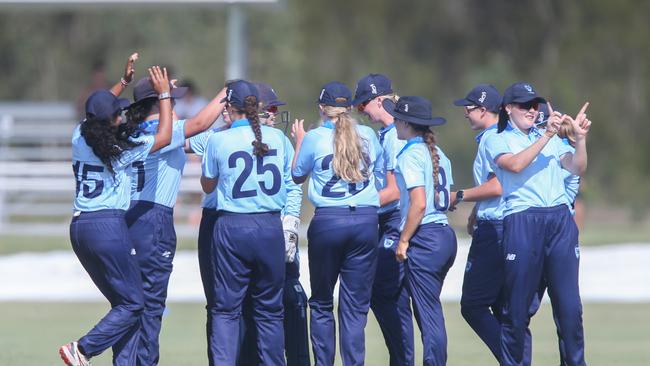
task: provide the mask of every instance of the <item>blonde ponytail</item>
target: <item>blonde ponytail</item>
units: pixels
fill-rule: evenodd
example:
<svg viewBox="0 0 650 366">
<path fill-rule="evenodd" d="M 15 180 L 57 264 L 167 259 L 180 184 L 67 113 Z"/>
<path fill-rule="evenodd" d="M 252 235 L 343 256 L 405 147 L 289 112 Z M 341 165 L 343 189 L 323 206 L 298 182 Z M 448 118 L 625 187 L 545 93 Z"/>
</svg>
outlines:
<svg viewBox="0 0 650 366">
<path fill-rule="evenodd" d="M 334 130 L 334 150 L 332 166 L 335 174 L 344 180 L 350 183 L 359 183 L 368 179 L 369 164 L 368 157 L 364 152 L 364 141 L 359 134 L 356 127 L 357 123 L 351 116 L 348 109 L 344 107 L 323 106 L 323 113 L 334 122 L 336 126 Z"/>
</svg>

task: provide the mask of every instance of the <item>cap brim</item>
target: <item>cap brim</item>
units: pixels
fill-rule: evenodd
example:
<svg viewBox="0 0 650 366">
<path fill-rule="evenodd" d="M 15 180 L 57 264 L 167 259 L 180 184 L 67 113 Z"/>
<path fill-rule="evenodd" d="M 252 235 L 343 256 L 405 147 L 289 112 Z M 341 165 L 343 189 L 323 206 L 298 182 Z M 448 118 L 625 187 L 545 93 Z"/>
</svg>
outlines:
<svg viewBox="0 0 650 366">
<path fill-rule="evenodd" d="M 181 98 L 185 96 L 187 93 L 189 89 L 186 87 L 175 87 L 170 90 L 170 96 L 175 99 Z"/>
<path fill-rule="evenodd" d="M 425 119 L 407 115 L 395 110 L 395 102 L 389 99 L 385 99 L 382 103 L 385 110 L 392 116 L 396 119 L 407 122 L 420 125 L 427 126 L 437 126 L 442 125 L 446 123 L 446 119 L 439 117 L 433 117 L 429 119 Z"/>
<path fill-rule="evenodd" d="M 280 106 L 287 105 L 287 103 L 282 101 L 278 101 L 273 101 L 269 103 L 266 107 L 276 107 Z"/>
<path fill-rule="evenodd" d="M 121 110 L 124 110 L 129 108 L 131 104 L 129 100 L 124 98 L 120 98 L 117 100 L 117 104 Z"/>
<path fill-rule="evenodd" d="M 372 95 L 364 94 L 362 95 L 357 96 L 353 99 L 352 104 L 354 106 L 356 106 L 364 102 L 373 98 L 373 96 Z"/>
<path fill-rule="evenodd" d="M 470 106 L 477 105 L 477 104 L 471 101 L 466 98 L 462 98 L 464 99 L 459 99 L 454 101 L 453 104 L 456 106 Z"/>
<path fill-rule="evenodd" d="M 547 102 L 544 98 L 537 96 L 533 97 L 529 97 L 526 96 L 522 97 L 513 99 L 510 103 L 525 103 L 533 101 L 536 101 L 540 103 L 547 103 Z"/>
</svg>

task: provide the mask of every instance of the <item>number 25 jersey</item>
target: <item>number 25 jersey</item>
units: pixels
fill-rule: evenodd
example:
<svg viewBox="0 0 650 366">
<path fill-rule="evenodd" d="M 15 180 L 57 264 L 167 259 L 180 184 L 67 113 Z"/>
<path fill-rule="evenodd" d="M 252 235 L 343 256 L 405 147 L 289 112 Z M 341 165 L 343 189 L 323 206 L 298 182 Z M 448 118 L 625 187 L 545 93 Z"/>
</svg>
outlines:
<svg viewBox="0 0 650 366">
<path fill-rule="evenodd" d="M 287 200 L 287 183 L 291 181 L 290 169 L 293 156 L 293 148 L 287 137 L 280 130 L 266 126 L 261 126 L 262 141 L 268 145 L 269 151 L 265 156 L 259 157 L 253 154 L 253 147 L 252 143 L 255 139 L 250 123 L 245 118 L 233 122 L 230 128 L 210 136 L 202 161 L 203 176 L 212 179 L 217 179 L 217 210 L 239 213 L 250 213 L 276 211 L 281 211 Z"/>
</svg>

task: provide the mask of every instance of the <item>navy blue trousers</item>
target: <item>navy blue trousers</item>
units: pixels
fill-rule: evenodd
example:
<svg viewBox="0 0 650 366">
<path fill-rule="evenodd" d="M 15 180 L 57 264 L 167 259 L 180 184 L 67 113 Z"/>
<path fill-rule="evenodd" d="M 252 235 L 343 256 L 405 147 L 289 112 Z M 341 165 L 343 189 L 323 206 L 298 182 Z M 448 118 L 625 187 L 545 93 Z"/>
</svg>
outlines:
<svg viewBox="0 0 650 366">
<path fill-rule="evenodd" d="M 309 347 L 309 340 L 307 320 L 307 297 L 299 280 L 299 261 L 297 260 L 292 263 L 287 263 L 285 269 L 285 282 L 283 295 L 284 319 L 285 354 L 288 366 L 310 366 Z M 253 303 L 249 291 L 244 301 L 242 309 L 242 330 L 240 342 L 240 350 L 237 365 L 242 366 L 260 365 L 257 349 L 257 332 L 253 315 Z"/>
<path fill-rule="evenodd" d="M 545 280 L 558 326 L 558 332 L 564 345 L 566 365 L 585 365 L 584 354 L 584 341 L 582 321 L 582 309 L 578 284 L 579 252 L 577 227 L 566 205 L 547 208 L 530 208 L 524 211 L 508 215 L 504 220 L 504 253 L 505 257 L 504 304 L 502 311 L 501 346 L 501 365 L 520 365 L 524 360 L 526 333 L 532 305 L 539 293 L 540 284 Z"/>
<path fill-rule="evenodd" d="M 400 263 L 396 260 L 395 253 L 400 234 L 399 227 L 401 219 L 399 210 L 393 210 L 379 215 L 379 243 L 377 251 L 377 264 L 370 305 L 382 331 L 383 336 L 390 355 L 390 366 L 414 365 L 414 340 L 413 317 L 408 292 L 406 288 L 404 263 Z"/>
<path fill-rule="evenodd" d="M 214 229 L 218 215 L 216 209 L 203 208 L 202 213 L 198 236 L 198 258 L 199 268 L 206 300 L 206 310 L 207 314 L 206 329 L 206 334 L 208 342 L 212 336 L 212 314 L 211 310 L 214 306 L 215 295 L 214 292 L 215 287 L 214 283 L 214 279 L 216 271 L 214 266 L 216 258 L 212 252 L 212 242 Z M 214 356 L 212 351 L 212 347 L 208 347 L 208 359 L 210 365 L 214 365 Z"/>
<path fill-rule="evenodd" d="M 257 333 L 257 344 L 259 360 L 263 365 L 285 365 L 284 350 L 283 307 L 282 301 L 285 278 L 284 246 L 284 236 L 279 213 L 240 214 L 224 212 L 219 212 L 217 220 L 214 226 L 211 252 L 213 256 L 211 267 L 214 271 L 210 295 L 214 297 L 208 300 L 211 325 L 209 344 L 212 354 L 211 365 L 235 365 L 239 349 L 240 331 L 240 322 L 243 299 L 250 290 L 253 306 L 252 311 Z"/>
<path fill-rule="evenodd" d="M 97 356 L 109 347 L 113 347 L 113 365 L 136 365 L 137 354 L 142 328 L 141 320 L 144 307 L 144 300 L 140 272 L 122 210 L 101 210 L 99 211 L 82 213 L 78 216 L 73 217 L 70 227 L 70 236 L 73 250 L 96 286 L 111 304 L 111 310 L 84 336 L 78 342 L 83 353 L 89 357 Z"/>
<path fill-rule="evenodd" d="M 311 341 L 316 365 L 333 365 L 336 351 L 335 323 L 333 313 L 333 291 L 336 283 L 340 278 L 338 315 L 341 355 L 344 366 L 363 365 L 365 356 L 365 330 L 376 266 L 378 231 L 378 219 L 376 207 L 329 207 L 317 208 L 308 230 L 308 251 L 311 287 L 312 293 L 309 300 Z"/>
<path fill-rule="evenodd" d="M 447 225 L 434 223 L 427 223 L 420 226 L 410 241 L 407 253 L 406 270 L 408 289 L 412 300 L 415 317 L 421 332 L 423 347 L 423 366 L 441 366 L 446 365 L 447 355 L 447 339 L 443 313 L 440 296 L 444 280 L 456 257 L 457 247 L 456 235 L 451 227 Z"/>
<path fill-rule="evenodd" d="M 147 201 L 132 201 L 131 206 L 125 217 L 131 238 L 137 253 L 136 257 L 139 264 L 144 295 L 144 307 L 142 341 L 138 353 L 139 364 L 145 366 L 159 364 L 159 340 L 169 280 L 173 268 L 172 264 L 176 249 L 177 242 L 173 219 L 173 209 L 162 205 Z"/>
</svg>

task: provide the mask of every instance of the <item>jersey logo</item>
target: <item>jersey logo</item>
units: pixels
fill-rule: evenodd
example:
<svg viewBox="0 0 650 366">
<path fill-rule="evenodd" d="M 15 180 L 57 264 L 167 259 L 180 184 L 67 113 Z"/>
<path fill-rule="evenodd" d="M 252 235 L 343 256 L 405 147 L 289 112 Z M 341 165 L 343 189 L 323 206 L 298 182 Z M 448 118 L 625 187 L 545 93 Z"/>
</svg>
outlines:
<svg viewBox="0 0 650 366">
<path fill-rule="evenodd" d="M 472 262 L 471 261 L 467 261 L 466 267 L 465 268 L 465 272 L 469 272 L 470 271 L 472 266 Z"/>
<path fill-rule="evenodd" d="M 394 240 L 387 238 L 386 237 L 383 244 L 384 248 L 388 248 L 387 249 L 392 247 L 394 243 Z"/>
<path fill-rule="evenodd" d="M 577 245 L 574 249 L 575 249 L 575 255 L 578 260 L 580 257 L 580 249 Z"/>
<path fill-rule="evenodd" d="M 375 95 L 378 93 L 375 84 L 370 84 L 372 94 Z"/>
<path fill-rule="evenodd" d="M 486 98 L 486 96 L 487 96 L 485 91 L 484 91 L 482 92 L 481 93 L 481 97 L 477 100 L 481 103 L 485 103 L 484 102 Z"/>
<path fill-rule="evenodd" d="M 516 257 L 516 254 L 512 253 L 508 253 L 506 256 L 506 260 L 510 261 L 514 261 Z"/>
</svg>

